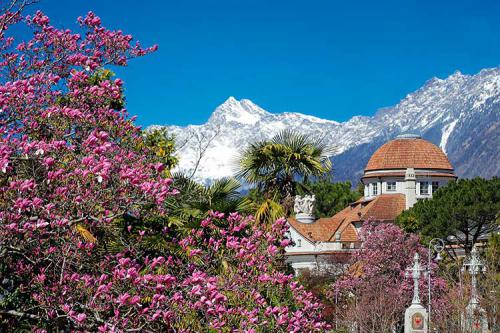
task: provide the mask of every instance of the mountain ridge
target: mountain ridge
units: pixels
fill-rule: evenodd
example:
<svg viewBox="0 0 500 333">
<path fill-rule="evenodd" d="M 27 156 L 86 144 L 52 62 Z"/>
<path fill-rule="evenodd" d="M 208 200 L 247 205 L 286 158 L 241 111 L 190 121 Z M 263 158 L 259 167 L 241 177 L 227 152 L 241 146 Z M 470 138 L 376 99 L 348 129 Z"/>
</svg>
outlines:
<svg viewBox="0 0 500 333">
<path fill-rule="evenodd" d="M 183 126 L 151 126 L 147 129 L 163 127 L 176 136 L 180 157 L 179 170 L 192 175 L 194 179 L 207 184 L 215 179 L 234 175 L 235 158 L 247 144 L 259 140 L 268 139 L 281 130 L 287 128 L 316 137 L 323 136 L 327 143 L 337 146 L 337 153 L 331 157 L 334 164 L 334 176 L 336 180 L 349 180 L 355 185 L 369 157 L 380 145 L 402 133 L 415 132 L 442 148 L 447 154 L 459 177 L 483 176 L 488 178 L 500 174 L 499 152 L 500 140 L 500 67 L 481 70 L 475 75 L 466 75 L 458 71 L 444 79 L 434 77 L 424 83 L 422 87 L 407 95 L 395 106 L 379 108 L 373 116 L 355 116 L 343 123 L 295 112 L 273 113 L 267 111 L 248 99 L 238 100 L 231 96 L 213 112 L 205 124 Z"/>
</svg>

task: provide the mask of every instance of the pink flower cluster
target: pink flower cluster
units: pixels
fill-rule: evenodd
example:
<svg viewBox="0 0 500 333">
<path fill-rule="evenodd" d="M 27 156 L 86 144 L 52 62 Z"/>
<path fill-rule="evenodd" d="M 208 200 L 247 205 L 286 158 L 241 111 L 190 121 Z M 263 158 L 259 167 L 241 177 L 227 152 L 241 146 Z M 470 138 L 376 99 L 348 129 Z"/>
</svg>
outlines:
<svg viewBox="0 0 500 333">
<path fill-rule="evenodd" d="M 186 235 L 162 226 L 161 233 L 125 225 L 119 233 L 115 228 L 128 216 L 141 221 L 152 220 L 165 224 L 164 200 L 175 193 L 171 188 L 171 180 L 163 177 L 163 165 L 144 143 L 141 132 L 122 108 L 122 81 L 99 75 L 104 65 L 126 65 L 128 59 L 154 51 L 156 47 L 142 49 L 139 44 L 132 45 L 132 36 L 103 28 L 99 18 L 92 13 L 79 20 L 83 33 L 79 34 L 55 28 L 43 13 L 38 12 L 25 20 L 33 30 L 33 39 L 19 44 L 13 52 L 7 52 L 13 41 L 0 34 L 0 76 L 0 197 L 0 268 L 2 324 L 13 326 L 28 325 L 38 332 L 59 331 L 91 332 L 160 331 L 190 332 L 209 331 L 255 332 L 263 331 L 284 332 L 326 331 L 327 326 L 321 319 L 319 304 L 287 275 L 277 270 L 282 264 L 283 247 L 290 242 L 285 239 L 286 223 L 281 219 L 268 228 L 256 225 L 251 218 L 214 213 Z M 144 249 L 149 237 L 158 237 L 168 250 L 160 254 Z M 120 249 L 116 254 L 110 247 L 117 243 Z"/>
<path fill-rule="evenodd" d="M 423 268 L 427 266 L 427 259 L 428 254 L 427 249 L 420 244 L 418 235 L 405 233 L 402 229 L 391 223 L 379 223 L 372 221 L 366 221 L 363 225 L 360 235 L 363 245 L 361 249 L 353 256 L 352 261 L 358 266 L 356 270 L 349 271 L 346 275 L 344 279 L 339 279 L 336 284 L 337 288 L 348 290 L 355 289 L 366 280 L 372 283 L 379 280 L 387 284 L 390 280 L 399 286 L 396 290 L 408 293 L 412 291 L 412 280 L 404 278 L 406 269 L 412 266 L 414 253 L 418 252 L 422 261 Z M 443 287 L 442 280 L 433 281 L 433 285 L 439 289 Z M 433 273 L 437 268 L 436 264 L 432 262 Z M 388 293 L 391 286 L 388 286 Z M 425 283 L 424 278 L 421 283 Z"/>
<path fill-rule="evenodd" d="M 70 237 L 61 246 L 59 241 L 39 242 L 40 247 L 26 259 L 11 263 L 19 272 L 17 278 L 25 282 L 24 290 L 41 318 L 38 324 L 41 332 L 53 328 L 52 323 L 62 319 L 68 321 L 67 325 L 78 331 L 121 332 L 134 328 L 156 331 L 198 332 L 211 329 L 238 332 L 255 332 L 271 330 L 278 332 L 323 332 L 329 327 L 321 318 L 321 305 L 289 276 L 276 269 L 282 260 L 283 248 L 278 246 L 278 252 L 268 250 L 271 245 L 281 242 L 287 229 L 284 220 L 278 220 L 269 231 L 264 231 L 249 218 L 244 218 L 237 214 L 232 214 L 226 219 L 217 214 L 205 220 L 206 227 L 194 229 L 185 237 L 177 241 L 166 236 L 174 247 L 176 243 L 181 251 L 173 251 L 163 256 L 151 258 L 133 249 L 103 258 L 98 264 L 91 258 L 98 255 L 93 248 L 75 248 Z M 10 235 L 22 234 L 17 230 Z M 47 269 L 48 264 L 55 266 Z"/>
<path fill-rule="evenodd" d="M 406 269 L 412 266 L 414 254 L 418 252 L 420 256 L 422 266 L 427 267 L 428 251 L 419 242 L 419 237 L 414 234 L 408 234 L 392 223 L 380 223 L 373 221 L 366 221 L 363 225 L 360 236 L 363 243 L 362 248 L 353 255 L 351 267 L 332 286 L 329 292 L 329 299 L 341 299 L 358 298 L 367 313 L 371 311 L 379 311 L 381 315 L 384 311 L 395 313 L 394 322 L 400 321 L 400 315 L 411 302 L 413 295 L 413 280 L 405 276 Z M 437 265 L 431 261 L 431 283 L 434 302 L 443 306 L 441 298 L 447 289 L 445 280 L 437 275 Z M 427 279 L 422 277 L 420 281 L 421 300 L 425 305 L 427 300 Z"/>
</svg>

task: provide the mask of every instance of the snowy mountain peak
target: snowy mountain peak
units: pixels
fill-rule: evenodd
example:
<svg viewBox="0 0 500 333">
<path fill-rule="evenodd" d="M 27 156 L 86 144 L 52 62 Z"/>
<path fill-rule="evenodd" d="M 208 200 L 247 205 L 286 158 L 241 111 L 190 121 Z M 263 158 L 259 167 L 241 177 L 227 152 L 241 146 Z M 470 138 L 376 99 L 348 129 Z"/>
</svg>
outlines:
<svg viewBox="0 0 500 333">
<path fill-rule="evenodd" d="M 214 123 L 214 122 L 221 123 L 221 122 L 238 123 L 244 125 L 253 125 L 261 120 L 261 118 L 269 114 L 269 113 L 258 106 L 248 99 L 243 99 L 239 101 L 231 96 L 222 104 L 216 108 L 209 120 L 209 122 Z"/>
</svg>

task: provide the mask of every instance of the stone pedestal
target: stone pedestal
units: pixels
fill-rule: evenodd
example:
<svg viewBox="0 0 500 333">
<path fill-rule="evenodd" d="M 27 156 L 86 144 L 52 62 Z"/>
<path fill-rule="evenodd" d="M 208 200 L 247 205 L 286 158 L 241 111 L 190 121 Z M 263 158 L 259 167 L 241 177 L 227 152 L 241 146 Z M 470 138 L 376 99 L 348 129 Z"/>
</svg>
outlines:
<svg viewBox="0 0 500 333">
<path fill-rule="evenodd" d="M 428 326 L 427 328 L 428 321 L 428 316 L 426 308 L 420 304 L 411 304 L 411 306 L 406 309 L 405 314 L 405 318 L 404 333 L 428 333 Z"/>
<path fill-rule="evenodd" d="M 302 213 L 297 213 L 295 217 L 298 222 L 303 223 L 311 223 L 315 221 L 315 219 L 314 215 L 310 214 Z"/>
</svg>

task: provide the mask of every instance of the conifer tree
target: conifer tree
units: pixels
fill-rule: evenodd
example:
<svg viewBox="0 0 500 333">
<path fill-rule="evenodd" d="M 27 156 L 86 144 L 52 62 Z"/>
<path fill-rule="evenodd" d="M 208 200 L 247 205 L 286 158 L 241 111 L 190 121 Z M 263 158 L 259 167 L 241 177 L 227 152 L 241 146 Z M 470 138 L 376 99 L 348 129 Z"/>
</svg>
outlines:
<svg viewBox="0 0 500 333">
<path fill-rule="evenodd" d="M 424 240 L 439 237 L 455 243 L 464 249 L 468 254 L 478 240 L 499 229 L 500 193 L 500 179 L 495 177 L 489 181 L 481 178 L 465 179 L 450 183 L 436 192 L 432 199 L 419 201 L 410 209 L 402 213 L 397 219 L 397 223 L 407 231 L 420 233 Z"/>
</svg>

